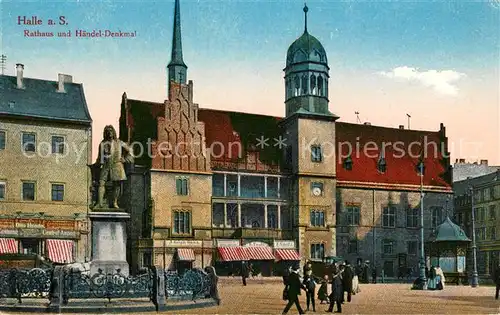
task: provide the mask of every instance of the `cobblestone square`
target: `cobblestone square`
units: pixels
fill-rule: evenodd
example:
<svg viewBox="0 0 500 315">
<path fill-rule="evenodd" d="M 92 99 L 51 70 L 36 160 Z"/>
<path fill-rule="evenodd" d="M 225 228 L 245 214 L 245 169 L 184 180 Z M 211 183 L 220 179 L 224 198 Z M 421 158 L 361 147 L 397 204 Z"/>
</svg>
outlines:
<svg viewBox="0 0 500 315">
<path fill-rule="evenodd" d="M 351 303 L 346 302 L 343 306 L 343 313 L 348 314 L 500 314 L 500 300 L 494 300 L 495 289 L 491 286 L 481 286 L 475 289 L 468 286 L 448 286 L 442 291 L 418 291 L 410 290 L 410 284 L 362 284 L 360 293 L 354 296 Z M 242 286 L 238 278 L 224 278 L 219 280 L 219 285 L 222 302 L 221 306 L 202 309 L 174 312 L 178 314 L 198 313 L 209 314 L 281 314 L 286 302 L 281 299 L 283 284 L 278 281 L 249 279 L 247 287 Z M 316 313 L 325 313 L 328 306 L 324 304 L 316 306 Z M 301 294 L 301 304 L 305 310 L 306 296 Z M 297 310 L 293 307 L 288 314 L 298 314 Z"/>
</svg>

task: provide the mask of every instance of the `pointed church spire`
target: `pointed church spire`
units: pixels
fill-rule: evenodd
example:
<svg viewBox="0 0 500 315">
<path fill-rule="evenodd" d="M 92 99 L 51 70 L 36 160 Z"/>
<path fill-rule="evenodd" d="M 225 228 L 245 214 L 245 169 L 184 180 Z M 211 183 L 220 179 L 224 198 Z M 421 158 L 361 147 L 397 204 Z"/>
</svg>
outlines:
<svg viewBox="0 0 500 315">
<path fill-rule="evenodd" d="M 180 8 L 179 0 L 175 0 L 174 17 L 173 34 L 172 41 L 171 60 L 168 66 L 168 70 L 169 82 L 173 81 L 177 83 L 185 84 L 186 82 L 187 67 L 183 60 L 182 45 L 181 31 Z"/>
<path fill-rule="evenodd" d="M 304 5 L 304 9 L 303 9 L 305 16 L 305 24 L 304 33 L 307 33 L 307 16 L 308 8 L 305 2 Z"/>
</svg>

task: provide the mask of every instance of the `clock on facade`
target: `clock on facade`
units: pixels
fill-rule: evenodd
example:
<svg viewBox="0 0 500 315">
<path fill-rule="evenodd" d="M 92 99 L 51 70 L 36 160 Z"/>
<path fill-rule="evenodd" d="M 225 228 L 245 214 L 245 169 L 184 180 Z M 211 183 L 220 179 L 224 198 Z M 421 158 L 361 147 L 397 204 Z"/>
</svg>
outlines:
<svg viewBox="0 0 500 315">
<path fill-rule="evenodd" d="M 314 187 L 312 191 L 313 193 L 313 195 L 318 196 L 320 196 L 322 192 L 321 188 L 317 187 Z"/>
</svg>

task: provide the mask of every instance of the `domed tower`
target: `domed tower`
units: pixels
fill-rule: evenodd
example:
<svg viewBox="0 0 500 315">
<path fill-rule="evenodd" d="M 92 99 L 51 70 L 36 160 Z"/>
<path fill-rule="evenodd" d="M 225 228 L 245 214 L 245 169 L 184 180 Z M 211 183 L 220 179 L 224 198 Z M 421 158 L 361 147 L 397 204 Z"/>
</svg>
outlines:
<svg viewBox="0 0 500 315">
<path fill-rule="evenodd" d="M 308 33 L 307 26 L 307 17 L 308 7 L 305 5 L 303 10 L 305 15 L 305 24 L 304 33 L 290 45 L 287 52 L 286 67 L 284 70 L 285 74 L 285 93 L 286 115 L 288 117 L 301 109 L 313 114 L 328 115 L 332 115 L 328 110 L 328 90 L 329 70 L 326 51 L 318 39 Z"/>
</svg>

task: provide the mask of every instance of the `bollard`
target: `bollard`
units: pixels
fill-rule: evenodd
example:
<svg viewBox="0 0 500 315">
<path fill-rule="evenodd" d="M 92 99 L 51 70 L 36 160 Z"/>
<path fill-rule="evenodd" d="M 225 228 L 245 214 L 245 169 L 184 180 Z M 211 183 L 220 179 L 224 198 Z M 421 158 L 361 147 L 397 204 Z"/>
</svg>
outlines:
<svg viewBox="0 0 500 315">
<path fill-rule="evenodd" d="M 154 266 L 153 269 L 154 280 L 153 283 L 153 302 L 156 308 L 156 311 L 162 311 L 166 310 L 166 299 L 165 278 L 165 274 L 164 269 L 158 266 Z"/>
<path fill-rule="evenodd" d="M 50 301 L 48 308 L 48 311 L 52 313 L 61 313 L 61 305 L 63 301 L 63 289 L 64 273 L 63 266 L 57 266 L 54 268 L 53 275 L 51 280 Z"/>
</svg>

